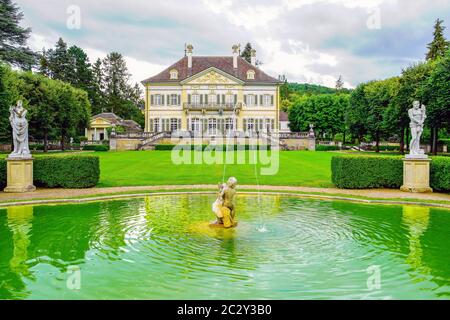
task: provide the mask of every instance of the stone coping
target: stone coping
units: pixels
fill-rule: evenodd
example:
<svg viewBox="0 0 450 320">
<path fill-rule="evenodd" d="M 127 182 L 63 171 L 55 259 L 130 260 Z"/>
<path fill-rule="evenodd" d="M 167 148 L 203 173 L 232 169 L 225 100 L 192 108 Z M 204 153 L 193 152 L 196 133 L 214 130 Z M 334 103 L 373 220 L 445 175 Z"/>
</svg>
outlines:
<svg viewBox="0 0 450 320">
<path fill-rule="evenodd" d="M 33 193 L 19 194 L 8 194 L 0 191 L 0 207 L 4 207 L 24 205 L 34 205 L 76 203 L 137 197 L 164 195 L 197 194 L 216 194 L 217 185 L 182 185 L 180 186 L 152 186 L 130 187 L 103 188 L 83 189 L 41 189 Z M 329 188 L 318 188 L 275 186 L 246 186 L 238 186 L 239 194 L 257 194 L 260 192 L 267 195 L 277 195 L 334 200 L 339 200 L 366 203 L 401 205 L 415 205 L 446 208 L 450 208 L 450 195 L 434 193 L 432 194 L 412 194 L 404 193 L 398 190 L 385 189 L 369 190 L 352 190 Z M 440 201 L 449 203 L 428 202 L 426 201 Z M 56 197 L 54 193 L 59 194 Z"/>
</svg>

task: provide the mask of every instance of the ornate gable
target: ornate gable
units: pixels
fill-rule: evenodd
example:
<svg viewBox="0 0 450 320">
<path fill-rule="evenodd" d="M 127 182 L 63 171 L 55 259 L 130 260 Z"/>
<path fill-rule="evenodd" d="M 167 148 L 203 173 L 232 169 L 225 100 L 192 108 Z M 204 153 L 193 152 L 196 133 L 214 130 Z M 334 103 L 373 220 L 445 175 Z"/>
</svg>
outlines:
<svg viewBox="0 0 450 320">
<path fill-rule="evenodd" d="M 212 67 L 189 78 L 188 78 L 182 82 L 183 84 L 196 85 L 206 84 L 209 85 L 231 85 L 242 84 L 242 81 L 216 68 Z"/>
</svg>

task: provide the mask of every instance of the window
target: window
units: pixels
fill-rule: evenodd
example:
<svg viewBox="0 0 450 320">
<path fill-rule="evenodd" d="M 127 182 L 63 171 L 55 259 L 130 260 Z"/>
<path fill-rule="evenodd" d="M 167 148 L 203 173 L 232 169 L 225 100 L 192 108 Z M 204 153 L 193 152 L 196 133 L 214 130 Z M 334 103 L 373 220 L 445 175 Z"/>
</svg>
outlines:
<svg viewBox="0 0 450 320">
<path fill-rule="evenodd" d="M 211 135 L 215 135 L 217 132 L 217 119 L 215 118 L 210 118 L 208 121 L 208 133 Z"/>
<path fill-rule="evenodd" d="M 247 106 L 255 106 L 256 104 L 256 95 L 250 94 L 246 96 L 248 97 L 246 98 L 247 102 L 246 101 Z"/>
<path fill-rule="evenodd" d="M 170 70 L 170 79 L 178 79 L 178 71 L 174 69 Z"/>
<path fill-rule="evenodd" d="M 156 94 L 155 96 L 154 94 L 155 101 L 154 99 L 155 105 L 159 106 L 162 105 L 163 105 L 163 96 L 160 94 Z"/>
<path fill-rule="evenodd" d="M 201 132 L 201 123 L 199 118 L 194 118 L 192 119 L 191 120 L 191 131 L 197 132 Z"/>
<path fill-rule="evenodd" d="M 247 131 L 254 131 L 254 120 L 253 118 L 249 118 L 248 120 L 247 118 Z"/>
<path fill-rule="evenodd" d="M 208 97 L 208 103 L 211 104 L 216 104 L 217 102 L 217 96 L 214 94 L 209 94 Z"/>
<path fill-rule="evenodd" d="M 251 80 L 255 79 L 255 71 L 253 70 L 248 70 L 247 73 L 247 79 L 253 79 Z"/>
<path fill-rule="evenodd" d="M 272 101 L 272 96 L 268 94 L 264 94 L 266 95 L 263 95 L 263 106 L 270 106 L 272 105 L 271 101 L 272 103 L 271 99 Z"/>
<path fill-rule="evenodd" d="M 172 105 L 178 105 L 178 95 L 176 94 L 171 94 L 169 98 L 170 98 L 169 104 Z"/>
<path fill-rule="evenodd" d="M 229 105 L 234 104 L 234 95 L 232 94 L 227 94 L 225 97 L 225 104 Z"/>
<path fill-rule="evenodd" d="M 200 103 L 200 95 L 198 94 L 192 94 L 191 99 L 191 104 L 194 105 L 199 105 Z"/>
<path fill-rule="evenodd" d="M 159 118 L 155 118 L 153 124 L 153 132 L 158 132 L 160 131 L 159 126 L 159 120 L 160 120 Z"/>
<path fill-rule="evenodd" d="M 226 118 L 225 121 L 225 132 L 230 132 L 234 130 L 234 122 L 232 118 Z"/>
<path fill-rule="evenodd" d="M 265 128 L 267 132 L 273 131 L 271 129 L 271 119 L 266 119 L 266 128 Z"/>
<path fill-rule="evenodd" d="M 179 121 L 180 123 L 179 119 L 175 118 L 171 118 L 170 121 L 170 131 L 175 131 L 179 130 Z"/>
</svg>

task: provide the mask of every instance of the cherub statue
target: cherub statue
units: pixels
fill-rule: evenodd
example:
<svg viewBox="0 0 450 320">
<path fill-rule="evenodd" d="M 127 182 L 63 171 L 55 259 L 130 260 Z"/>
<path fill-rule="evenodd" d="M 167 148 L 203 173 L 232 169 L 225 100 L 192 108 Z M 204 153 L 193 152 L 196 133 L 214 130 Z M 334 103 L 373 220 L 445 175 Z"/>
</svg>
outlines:
<svg viewBox="0 0 450 320">
<path fill-rule="evenodd" d="M 423 132 L 423 128 L 426 117 L 426 107 L 418 101 L 413 101 L 413 108 L 408 110 L 408 114 L 411 121 L 410 123 L 411 133 L 410 151 L 410 155 L 423 155 L 425 150 L 420 149 L 420 142 L 421 136 Z"/>
<path fill-rule="evenodd" d="M 237 221 L 235 219 L 235 207 L 234 198 L 236 193 L 235 188 L 237 183 L 237 179 L 233 177 L 230 177 L 227 182 L 228 183 L 219 184 L 219 191 L 218 196 L 216 200 L 212 205 L 212 209 L 215 214 L 217 219 L 212 225 L 217 226 L 223 226 L 224 228 L 228 228 L 233 227 L 237 225 Z"/>
<path fill-rule="evenodd" d="M 31 157 L 29 149 L 28 138 L 28 122 L 26 118 L 27 110 L 23 108 L 22 101 L 18 100 L 16 106 L 10 106 L 10 115 L 9 119 L 12 128 L 14 149 L 9 156 L 11 158 L 27 158 Z"/>
</svg>

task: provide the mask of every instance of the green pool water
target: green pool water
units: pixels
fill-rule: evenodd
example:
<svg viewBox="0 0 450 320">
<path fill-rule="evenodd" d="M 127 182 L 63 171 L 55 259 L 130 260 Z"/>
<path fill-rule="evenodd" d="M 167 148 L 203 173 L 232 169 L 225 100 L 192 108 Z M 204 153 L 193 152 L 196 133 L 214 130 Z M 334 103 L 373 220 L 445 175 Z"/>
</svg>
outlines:
<svg viewBox="0 0 450 320">
<path fill-rule="evenodd" d="M 423 207 L 370 205 L 275 196 L 237 196 L 239 226 L 235 230 L 212 229 L 206 223 L 213 219 L 211 204 L 214 200 L 214 195 L 175 195 L 58 206 L 13 207 L 0 210 L 0 299 L 273 299 L 450 299 L 450 211 Z"/>
</svg>

